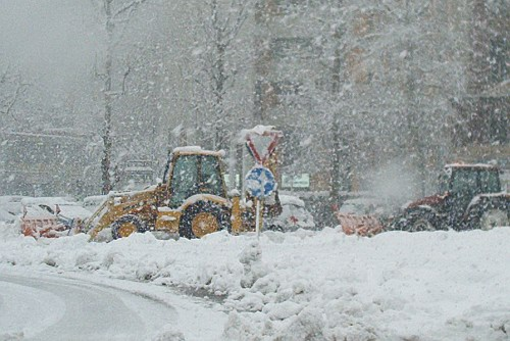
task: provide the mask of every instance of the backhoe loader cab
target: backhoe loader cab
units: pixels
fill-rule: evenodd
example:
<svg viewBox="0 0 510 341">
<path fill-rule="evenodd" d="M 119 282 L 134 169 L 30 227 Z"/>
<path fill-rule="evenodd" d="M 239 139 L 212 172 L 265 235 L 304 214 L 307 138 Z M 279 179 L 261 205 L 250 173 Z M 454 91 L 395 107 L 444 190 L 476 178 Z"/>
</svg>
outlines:
<svg viewBox="0 0 510 341">
<path fill-rule="evenodd" d="M 223 179 L 220 159 L 221 153 L 198 153 L 186 149 L 172 153 L 171 159 L 168 164 L 167 171 L 164 177 L 164 183 L 168 183 L 169 207 L 173 208 L 177 208 L 183 204 L 187 199 L 195 195 L 202 194 L 209 194 L 224 198 L 226 197 L 225 185 Z"/>
<path fill-rule="evenodd" d="M 88 221 L 91 236 L 94 239 L 109 228 L 114 239 L 128 236 L 135 232 L 151 231 L 190 238 L 202 237 L 207 234 L 223 229 L 231 230 L 232 224 L 239 224 L 240 218 L 239 198 L 227 198 L 221 162 L 224 152 L 210 151 L 204 150 L 199 147 L 184 147 L 175 149 L 171 154 L 165 172 L 162 183 L 141 191 L 129 192 L 110 193 L 107 200 Z"/>
</svg>

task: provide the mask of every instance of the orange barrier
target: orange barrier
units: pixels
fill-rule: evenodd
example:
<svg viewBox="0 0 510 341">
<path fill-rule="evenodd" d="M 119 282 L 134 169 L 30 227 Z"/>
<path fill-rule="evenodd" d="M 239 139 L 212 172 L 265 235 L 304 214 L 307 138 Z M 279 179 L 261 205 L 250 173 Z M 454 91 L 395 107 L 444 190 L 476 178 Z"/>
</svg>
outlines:
<svg viewBox="0 0 510 341">
<path fill-rule="evenodd" d="M 64 225 L 59 223 L 56 218 L 21 218 L 21 230 L 24 235 L 33 237 L 37 239 L 42 237 L 47 238 L 56 238 L 63 235 L 66 235 L 68 231 Z"/>
<path fill-rule="evenodd" d="M 359 216 L 351 214 L 345 214 L 337 212 L 335 214 L 341 226 L 344 233 L 348 235 L 371 236 L 379 233 L 383 231 L 383 227 L 380 221 L 376 218 L 372 216 L 367 215 Z"/>
</svg>

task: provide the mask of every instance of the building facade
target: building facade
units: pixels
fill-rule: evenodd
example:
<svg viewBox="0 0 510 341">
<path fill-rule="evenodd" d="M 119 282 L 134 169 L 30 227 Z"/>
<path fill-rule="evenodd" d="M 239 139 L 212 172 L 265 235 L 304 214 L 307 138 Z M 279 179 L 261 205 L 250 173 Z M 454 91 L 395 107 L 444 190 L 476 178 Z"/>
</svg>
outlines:
<svg viewBox="0 0 510 341">
<path fill-rule="evenodd" d="M 421 194 L 432 189 L 433 182 L 444 163 L 459 158 L 469 161 L 490 161 L 493 157 L 503 165 L 510 157 L 508 150 L 509 111 L 508 107 L 509 33 L 509 5 L 506 1 L 462 0 L 447 2 L 432 0 L 426 1 L 408 0 L 385 4 L 378 1 L 326 1 L 265 0 L 257 12 L 255 44 L 258 58 L 255 64 L 254 116 L 259 122 L 274 124 L 285 132 L 288 146 L 284 146 L 283 159 L 287 154 L 293 162 L 283 163 L 293 175 L 301 176 L 305 170 L 309 172 L 310 188 L 317 190 L 330 189 L 335 177 L 340 177 L 343 190 L 370 189 L 377 170 L 398 165 L 403 173 L 409 173 L 414 183 L 412 190 Z M 306 165 L 302 170 L 295 163 Z"/>
</svg>

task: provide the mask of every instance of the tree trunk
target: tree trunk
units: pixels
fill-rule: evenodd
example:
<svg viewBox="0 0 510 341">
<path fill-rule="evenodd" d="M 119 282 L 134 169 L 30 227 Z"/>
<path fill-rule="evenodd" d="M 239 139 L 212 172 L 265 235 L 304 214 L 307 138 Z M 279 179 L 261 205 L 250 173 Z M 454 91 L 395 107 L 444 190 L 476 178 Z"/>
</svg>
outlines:
<svg viewBox="0 0 510 341">
<path fill-rule="evenodd" d="M 105 0 L 106 25 L 107 39 L 107 43 L 106 60 L 105 64 L 106 68 L 106 75 L 104 91 L 104 100 L 105 106 L 103 140 L 103 156 L 101 164 L 102 182 L 102 194 L 108 194 L 113 188 L 110 173 L 111 166 L 112 144 L 112 99 L 111 95 L 112 87 L 112 40 L 113 32 L 112 13 L 111 8 L 112 0 Z"/>
<path fill-rule="evenodd" d="M 332 163 L 331 186 L 331 190 L 330 197 L 332 205 L 338 205 L 340 201 L 339 193 L 341 185 L 340 170 L 340 165 L 342 158 L 342 143 L 340 133 L 340 112 L 336 112 L 333 119 L 332 129 L 333 135 L 333 154 Z M 332 91 L 333 95 L 338 95 L 340 87 L 340 51 L 336 49 L 332 77 Z"/>
</svg>

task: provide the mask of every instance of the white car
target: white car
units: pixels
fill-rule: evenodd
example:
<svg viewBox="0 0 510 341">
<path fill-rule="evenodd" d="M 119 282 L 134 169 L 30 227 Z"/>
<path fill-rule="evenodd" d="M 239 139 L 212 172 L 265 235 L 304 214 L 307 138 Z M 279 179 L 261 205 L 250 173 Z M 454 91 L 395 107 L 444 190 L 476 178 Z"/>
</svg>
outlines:
<svg viewBox="0 0 510 341">
<path fill-rule="evenodd" d="M 280 202 L 282 207 L 282 213 L 274 218 L 267 219 L 266 224 L 268 230 L 280 231 L 285 232 L 294 231 L 300 228 L 305 229 L 315 229 L 316 227 L 313 217 L 310 212 L 306 210 L 304 201 L 295 196 L 289 195 L 279 195 Z"/>
<path fill-rule="evenodd" d="M 109 195 L 96 195 L 94 196 L 89 196 L 84 198 L 82 204 L 83 207 L 92 213 L 95 213 L 100 206 L 107 200 L 108 196 Z"/>
<path fill-rule="evenodd" d="M 21 201 L 23 197 L 21 196 L 0 196 L 0 222 L 8 223 L 12 223 L 16 221 L 22 214 L 22 208 Z"/>
<path fill-rule="evenodd" d="M 14 214 L 0 207 L 0 222 L 11 224 L 15 222 L 17 218 L 18 217 Z"/>
<path fill-rule="evenodd" d="M 339 212 L 345 214 L 351 214 L 360 216 L 365 215 L 375 215 L 379 216 L 384 214 L 385 210 L 380 200 L 373 198 L 354 198 L 352 199 L 347 199 L 342 205 L 339 209 Z"/>
</svg>

